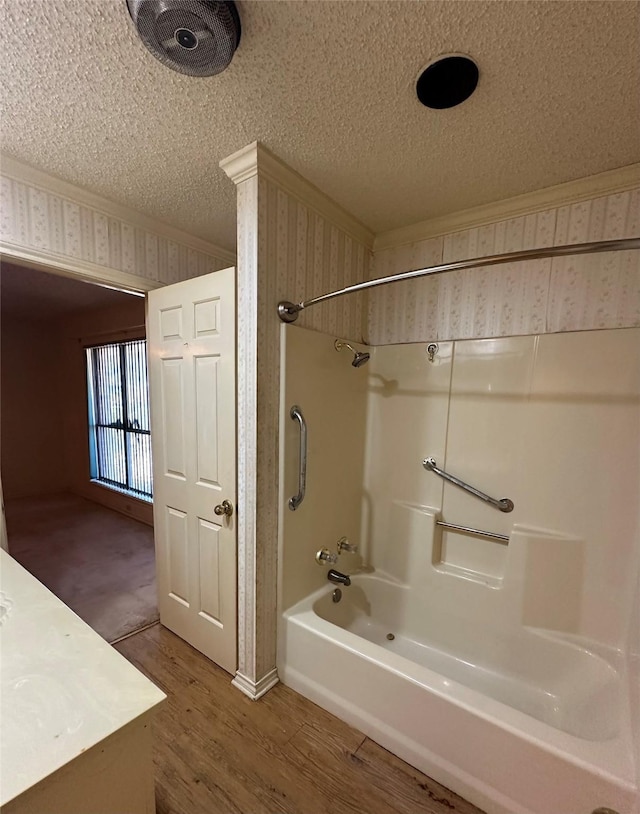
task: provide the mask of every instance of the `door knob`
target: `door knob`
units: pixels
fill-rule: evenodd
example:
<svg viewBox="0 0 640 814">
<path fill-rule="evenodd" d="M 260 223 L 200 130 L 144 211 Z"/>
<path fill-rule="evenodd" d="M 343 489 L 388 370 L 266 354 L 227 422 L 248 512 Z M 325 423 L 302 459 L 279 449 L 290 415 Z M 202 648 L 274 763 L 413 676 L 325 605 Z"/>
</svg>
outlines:
<svg viewBox="0 0 640 814">
<path fill-rule="evenodd" d="M 228 500 L 224 499 L 221 504 L 216 505 L 214 509 L 214 513 L 219 516 L 224 515 L 230 517 L 233 513 L 234 509 L 232 503 Z"/>
</svg>

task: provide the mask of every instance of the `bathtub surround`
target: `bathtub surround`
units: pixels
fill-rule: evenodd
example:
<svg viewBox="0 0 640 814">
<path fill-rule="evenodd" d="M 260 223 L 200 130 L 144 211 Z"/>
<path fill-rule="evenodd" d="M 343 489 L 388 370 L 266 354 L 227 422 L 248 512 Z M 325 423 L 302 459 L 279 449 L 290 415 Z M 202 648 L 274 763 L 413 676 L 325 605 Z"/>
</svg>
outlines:
<svg viewBox="0 0 640 814">
<path fill-rule="evenodd" d="M 373 234 L 256 142 L 220 163 L 237 187 L 238 221 L 238 501 L 244 510 L 238 514 L 238 656 L 239 668 L 234 683 L 250 697 L 257 698 L 276 682 L 276 611 L 275 600 L 279 498 L 278 485 L 280 374 L 280 325 L 274 305 L 294 288 L 304 296 L 325 287 L 358 282 L 368 275 Z M 303 324 L 316 330 L 337 331 L 343 338 L 361 341 L 365 310 L 362 300 L 352 297 L 308 317 Z"/>
<path fill-rule="evenodd" d="M 313 404 L 313 387 L 323 389 L 322 408 L 308 418 L 309 435 L 318 437 L 307 466 L 322 476 L 295 517 L 283 511 L 278 671 L 284 682 L 364 731 L 397 754 L 493 814 L 581 814 L 597 803 L 635 814 L 637 801 L 638 723 L 630 712 L 637 701 L 637 580 L 640 569 L 640 526 L 637 509 L 640 388 L 640 328 L 439 343 L 431 362 L 425 344 L 370 347 L 371 362 L 351 374 L 368 376 L 366 394 L 359 379 L 333 374 L 333 338 L 286 326 L 285 399 Z M 330 602 L 332 587 L 313 559 L 317 548 L 335 548 L 332 509 L 340 505 L 342 532 L 361 547 L 358 555 L 344 555 L 336 567 L 355 576 L 337 606 Z M 421 467 L 429 455 L 442 467 L 496 497 L 510 497 L 516 505 L 512 513 L 502 513 Z M 342 406 L 357 434 L 365 411 L 367 428 L 360 501 L 355 498 L 361 441 L 345 439 L 332 446 L 332 405 Z M 297 440 L 283 417 L 284 492 L 291 488 L 297 466 Z M 508 545 L 436 526 L 437 519 L 509 535 Z M 319 371 L 323 346 L 327 359 Z"/>
<path fill-rule="evenodd" d="M 506 546 L 453 531 L 438 530 L 428 560 L 439 573 L 465 578 L 467 606 L 475 595 L 486 609 L 495 604 L 491 624 L 515 615 L 523 625 L 571 633 L 615 650 L 624 649 L 634 611 L 634 579 L 640 565 L 640 531 L 637 512 L 640 387 L 640 328 L 441 343 L 433 364 L 429 363 L 424 344 L 374 348 L 370 369 L 365 495 L 372 510 L 366 533 L 372 562 L 391 579 L 418 587 L 414 557 L 418 539 L 435 534 L 425 513 L 440 514 L 445 521 L 506 534 L 519 533 L 518 544 Z M 498 497 L 507 496 L 516 503 L 513 512 L 503 513 L 423 469 L 421 460 L 432 453 L 443 468 Z M 517 607 L 501 604 L 517 581 Z M 422 592 L 422 600 L 429 604 L 431 594 Z M 474 605 L 474 619 L 484 611 Z M 425 605 L 420 612 L 428 616 L 432 611 Z M 605 474 L 616 471 L 615 480 Z"/>
<path fill-rule="evenodd" d="M 285 449 L 295 451 L 292 456 L 286 456 L 281 467 L 280 493 L 286 496 L 296 493 L 299 473 L 298 427 L 288 416 L 289 405 L 297 404 L 302 408 L 308 428 L 307 494 L 295 513 L 283 506 L 280 519 L 282 530 L 282 549 L 278 562 L 279 569 L 280 607 L 287 608 L 324 586 L 328 587 L 327 576 L 328 567 L 318 565 L 315 560 L 316 551 L 326 547 L 333 553 L 338 553 L 337 541 L 344 536 L 357 543 L 362 540 L 360 512 L 353 510 L 361 504 L 365 461 L 367 369 L 352 367 L 350 353 L 336 353 L 332 336 L 307 329 L 290 330 L 284 324 L 281 328 L 283 347 L 283 381 L 281 434 Z M 361 561 L 360 555 L 344 552 L 332 566 L 340 571 L 349 570 Z M 314 550 L 310 537 L 310 518 L 321 518 L 322 522 L 321 534 L 315 533 L 312 541 L 323 540 Z"/>
</svg>

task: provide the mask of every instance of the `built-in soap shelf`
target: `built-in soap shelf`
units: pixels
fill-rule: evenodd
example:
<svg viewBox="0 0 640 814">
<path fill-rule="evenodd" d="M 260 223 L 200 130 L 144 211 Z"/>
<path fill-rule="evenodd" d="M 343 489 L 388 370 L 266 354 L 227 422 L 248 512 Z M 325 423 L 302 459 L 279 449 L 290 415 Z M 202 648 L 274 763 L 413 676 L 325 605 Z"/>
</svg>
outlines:
<svg viewBox="0 0 640 814">
<path fill-rule="evenodd" d="M 484 586 L 495 588 L 501 587 L 506 562 L 508 537 L 444 522 L 441 518 L 439 508 L 399 502 L 394 502 L 392 509 L 392 526 L 394 534 L 394 547 L 385 558 L 384 570 L 394 574 L 402 582 L 411 583 L 417 574 L 423 572 L 426 578 L 428 568 L 440 574 L 474 581 Z"/>
<path fill-rule="evenodd" d="M 473 581 L 489 588 L 498 589 L 502 587 L 507 564 L 508 553 L 507 544 L 510 538 L 506 535 L 495 535 L 488 532 L 482 533 L 477 529 L 446 523 L 434 515 L 432 522 L 433 526 L 431 552 L 431 564 L 438 573 Z"/>
<path fill-rule="evenodd" d="M 465 580 L 490 589 L 503 591 L 512 611 L 524 625 L 571 632 L 579 628 L 586 541 L 555 530 L 515 524 L 508 536 L 507 542 L 484 539 L 473 532 L 443 527 L 439 508 L 399 502 L 392 505 L 391 521 L 395 543 L 384 552 L 381 569 L 402 583 L 428 586 L 430 579 L 448 579 Z"/>
<path fill-rule="evenodd" d="M 492 589 L 499 589 L 503 587 L 504 577 L 497 577 L 474 570 L 468 569 L 461 566 L 451 564 L 441 561 L 433 564 L 434 570 L 440 574 L 447 575 L 460 579 L 465 579 Z"/>
</svg>

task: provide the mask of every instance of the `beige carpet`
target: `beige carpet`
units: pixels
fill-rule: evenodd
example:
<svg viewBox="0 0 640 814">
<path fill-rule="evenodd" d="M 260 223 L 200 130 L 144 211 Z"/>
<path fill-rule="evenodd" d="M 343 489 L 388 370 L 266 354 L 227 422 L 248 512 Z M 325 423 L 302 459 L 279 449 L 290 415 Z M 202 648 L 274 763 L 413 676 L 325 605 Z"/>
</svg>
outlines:
<svg viewBox="0 0 640 814">
<path fill-rule="evenodd" d="M 8 501 L 5 506 L 10 554 L 73 610 L 106 640 L 111 642 L 158 619 L 156 592 L 153 528 L 74 495 L 65 494 Z"/>
</svg>

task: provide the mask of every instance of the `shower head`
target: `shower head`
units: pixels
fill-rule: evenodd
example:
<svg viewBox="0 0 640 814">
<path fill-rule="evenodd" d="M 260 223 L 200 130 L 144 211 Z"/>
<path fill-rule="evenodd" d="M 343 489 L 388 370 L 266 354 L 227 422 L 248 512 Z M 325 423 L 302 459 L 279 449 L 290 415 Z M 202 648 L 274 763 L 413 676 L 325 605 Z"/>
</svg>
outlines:
<svg viewBox="0 0 640 814">
<path fill-rule="evenodd" d="M 370 358 L 370 353 L 358 351 L 349 343 L 342 340 L 336 339 L 334 345 L 336 351 L 341 351 L 345 347 L 349 348 L 354 355 L 354 358 L 351 365 L 357 368 L 365 364 Z"/>
<path fill-rule="evenodd" d="M 351 365 L 357 368 L 365 364 L 370 358 L 370 353 L 364 352 L 356 351 Z"/>
</svg>

